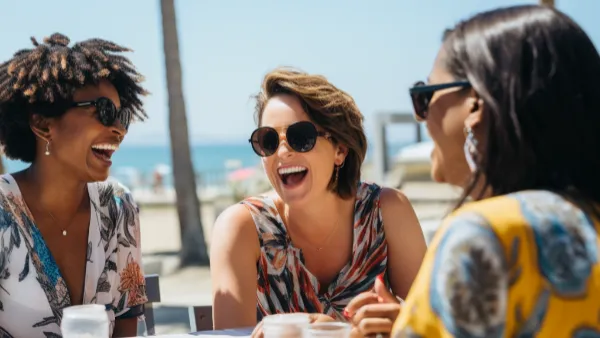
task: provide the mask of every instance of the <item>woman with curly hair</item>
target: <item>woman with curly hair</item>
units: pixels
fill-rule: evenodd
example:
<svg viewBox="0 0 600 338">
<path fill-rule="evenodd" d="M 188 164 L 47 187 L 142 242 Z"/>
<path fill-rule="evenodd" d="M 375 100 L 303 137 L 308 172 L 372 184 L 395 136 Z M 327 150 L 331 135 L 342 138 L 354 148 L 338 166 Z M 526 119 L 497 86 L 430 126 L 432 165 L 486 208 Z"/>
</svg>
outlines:
<svg viewBox="0 0 600 338">
<path fill-rule="evenodd" d="M 112 154 L 117 151 L 133 119 L 146 117 L 139 97 L 147 92 L 138 84 L 142 79 L 128 59 L 118 53 L 129 50 L 106 40 L 92 39 L 77 43 L 70 47 L 67 36 L 55 33 L 40 44 L 32 37 L 34 48 L 20 50 L 9 60 L 0 65 L 0 142 L 7 157 L 31 163 L 27 169 L 0 177 L 0 337 L 59 337 L 63 309 L 68 306 L 82 304 L 100 304 L 105 306 L 111 322 L 110 328 L 113 336 L 136 336 L 137 317 L 141 315 L 146 298 L 141 259 L 138 209 L 129 192 L 120 185 L 104 182 L 108 178 Z"/>
<path fill-rule="evenodd" d="M 214 324 L 216 328 L 253 326 L 265 316 L 277 313 L 312 312 L 314 320 L 345 319 L 343 311 L 349 300 L 372 287 L 379 275 L 396 296 L 406 297 L 426 249 L 423 233 L 411 205 L 400 191 L 360 181 L 361 169 L 367 147 L 362 115 L 352 97 L 329 82 L 324 77 L 284 68 L 267 73 L 257 98 L 256 111 L 257 128 L 249 139 L 251 147 L 259 157 L 275 192 L 249 198 L 229 208 L 220 215 L 214 227 L 211 249 L 211 270 L 214 300 Z"/>
<path fill-rule="evenodd" d="M 420 82 L 410 90 L 417 118 L 425 123 L 435 144 L 432 156 L 432 175 L 434 180 L 464 187 L 464 194 L 455 211 L 446 219 L 432 241 L 418 275 L 405 303 L 401 305 L 381 287 L 355 298 L 348 308 L 358 331 L 364 335 L 389 332 L 398 313 L 392 337 L 600 337 L 600 157 L 597 152 L 600 148 L 600 57 L 593 43 L 579 25 L 563 13 L 549 7 L 530 5 L 504 8 L 477 14 L 444 33 L 442 46 L 426 83 Z M 464 203 L 467 196 L 474 201 Z"/>
</svg>

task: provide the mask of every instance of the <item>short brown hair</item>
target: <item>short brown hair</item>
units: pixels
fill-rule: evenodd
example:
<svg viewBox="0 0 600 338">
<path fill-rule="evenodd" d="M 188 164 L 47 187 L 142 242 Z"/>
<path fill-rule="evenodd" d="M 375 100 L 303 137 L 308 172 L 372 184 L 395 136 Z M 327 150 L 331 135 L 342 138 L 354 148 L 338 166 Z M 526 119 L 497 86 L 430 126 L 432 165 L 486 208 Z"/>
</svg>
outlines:
<svg viewBox="0 0 600 338">
<path fill-rule="evenodd" d="M 260 92 L 256 97 L 255 116 L 257 124 L 260 126 L 264 109 L 270 99 L 281 94 L 293 95 L 299 99 L 305 112 L 314 123 L 332 135 L 332 139 L 335 144 L 341 144 L 349 148 L 344 164 L 340 169 L 337 184 L 333 173 L 328 187 L 342 198 L 351 198 L 355 196 L 357 188 L 361 175 L 361 167 L 367 151 L 367 142 L 363 126 L 363 116 L 352 97 L 332 84 L 324 77 L 320 75 L 314 75 L 290 68 L 277 68 L 267 74 L 264 78 Z"/>
</svg>

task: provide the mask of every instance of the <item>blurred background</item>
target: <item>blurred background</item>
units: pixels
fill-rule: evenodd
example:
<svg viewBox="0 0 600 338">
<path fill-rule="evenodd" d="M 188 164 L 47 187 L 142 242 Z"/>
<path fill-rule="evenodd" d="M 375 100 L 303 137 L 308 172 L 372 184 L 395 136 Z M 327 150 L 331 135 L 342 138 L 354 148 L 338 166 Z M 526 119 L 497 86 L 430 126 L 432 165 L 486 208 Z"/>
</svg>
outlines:
<svg viewBox="0 0 600 338">
<path fill-rule="evenodd" d="M 541 2 L 505 0 L 372 0 L 285 1 L 265 0 L 157 0 L 33 1 L 3 1 L 0 10 L 0 61 L 8 60 L 16 50 L 31 47 L 30 36 L 40 40 L 56 31 L 65 34 L 74 42 L 96 37 L 113 41 L 135 50 L 129 56 L 140 72 L 146 76 L 145 86 L 152 94 L 144 99 L 149 120 L 134 124 L 118 152 L 114 155 L 111 179 L 119 180 L 131 189 L 141 208 L 142 244 L 146 273 L 158 273 L 161 277 L 162 300 L 157 309 L 158 333 L 187 332 L 187 305 L 211 304 L 208 258 L 211 225 L 224 208 L 248 195 L 268 191 L 270 187 L 247 140 L 255 126 L 252 95 L 257 94 L 264 74 L 277 66 L 293 66 L 308 72 L 321 74 L 354 97 L 364 116 L 370 149 L 363 170 L 363 179 L 403 189 L 413 203 L 428 238 L 457 195 L 457 190 L 429 180 L 429 159 L 431 147 L 425 128 L 414 123 L 407 89 L 415 82 L 426 78 L 438 49 L 444 29 L 474 13 L 498 7 Z M 572 16 L 587 32 L 597 46 L 600 41 L 600 2 L 596 0 L 545 1 Z M 10 172 L 24 169 L 27 164 L 2 158 L 4 170 Z M 193 207 L 192 217 L 179 212 L 185 207 Z"/>
</svg>

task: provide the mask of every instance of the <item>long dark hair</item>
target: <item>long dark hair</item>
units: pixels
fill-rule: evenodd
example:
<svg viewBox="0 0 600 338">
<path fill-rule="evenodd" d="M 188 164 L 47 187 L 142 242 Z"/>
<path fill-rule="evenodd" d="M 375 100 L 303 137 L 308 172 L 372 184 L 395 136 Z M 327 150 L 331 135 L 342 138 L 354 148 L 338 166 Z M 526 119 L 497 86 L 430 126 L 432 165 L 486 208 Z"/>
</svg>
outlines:
<svg viewBox="0 0 600 338">
<path fill-rule="evenodd" d="M 458 24 L 443 35 L 443 46 L 447 54 L 446 69 L 458 79 L 468 80 L 484 102 L 483 119 L 486 123 L 486 149 L 482 150 L 477 169 L 459 202 L 458 207 L 475 191 L 479 180 L 483 180 L 483 191 L 490 191 L 495 196 L 530 189 L 541 189 L 553 191 L 575 201 L 600 202 L 600 83 L 600 55 L 583 29 L 566 15 L 550 7 L 530 5 L 505 8 L 481 13 Z"/>
</svg>

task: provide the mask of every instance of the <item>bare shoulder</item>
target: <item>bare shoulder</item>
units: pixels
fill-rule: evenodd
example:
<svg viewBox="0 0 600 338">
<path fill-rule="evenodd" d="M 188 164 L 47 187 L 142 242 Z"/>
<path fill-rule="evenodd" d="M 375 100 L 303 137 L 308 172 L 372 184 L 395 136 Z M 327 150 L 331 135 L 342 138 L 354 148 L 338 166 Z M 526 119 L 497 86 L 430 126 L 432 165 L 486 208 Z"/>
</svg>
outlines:
<svg viewBox="0 0 600 338">
<path fill-rule="evenodd" d="M 408 209 L 412 211 L 412 206 L 406 195 L 399 190 L 392 188 L 386 187 L 382 187 L 380 194 L 380 205 L 383 211 L 392 211 L 398 209 L 398 208 L 405 211 Z"/>
<path fill-rule="evenodd" d="M 221 248 L 227 250 L 229 248 L 239 246 L 237 249 L 245 248 L 245 250 L 254 249 L 259 250 L 258 236 L 252 215 L 248 206 L 238 203 L 227 207 L 218 217 L 213 227 L 212 233 L 211 250 Z"/>
<path fill-rule="evenodd" d="M 215 232 L 223 234 L 232 231 L 241 232 L 247 232 L 250 230 L 255 231 L 254 221 L 248 207 L 240 203 L 238 203 L 228 207 L 220 213 L 215 222 L 213 229 L 213 235 Z"/>
</svg>

